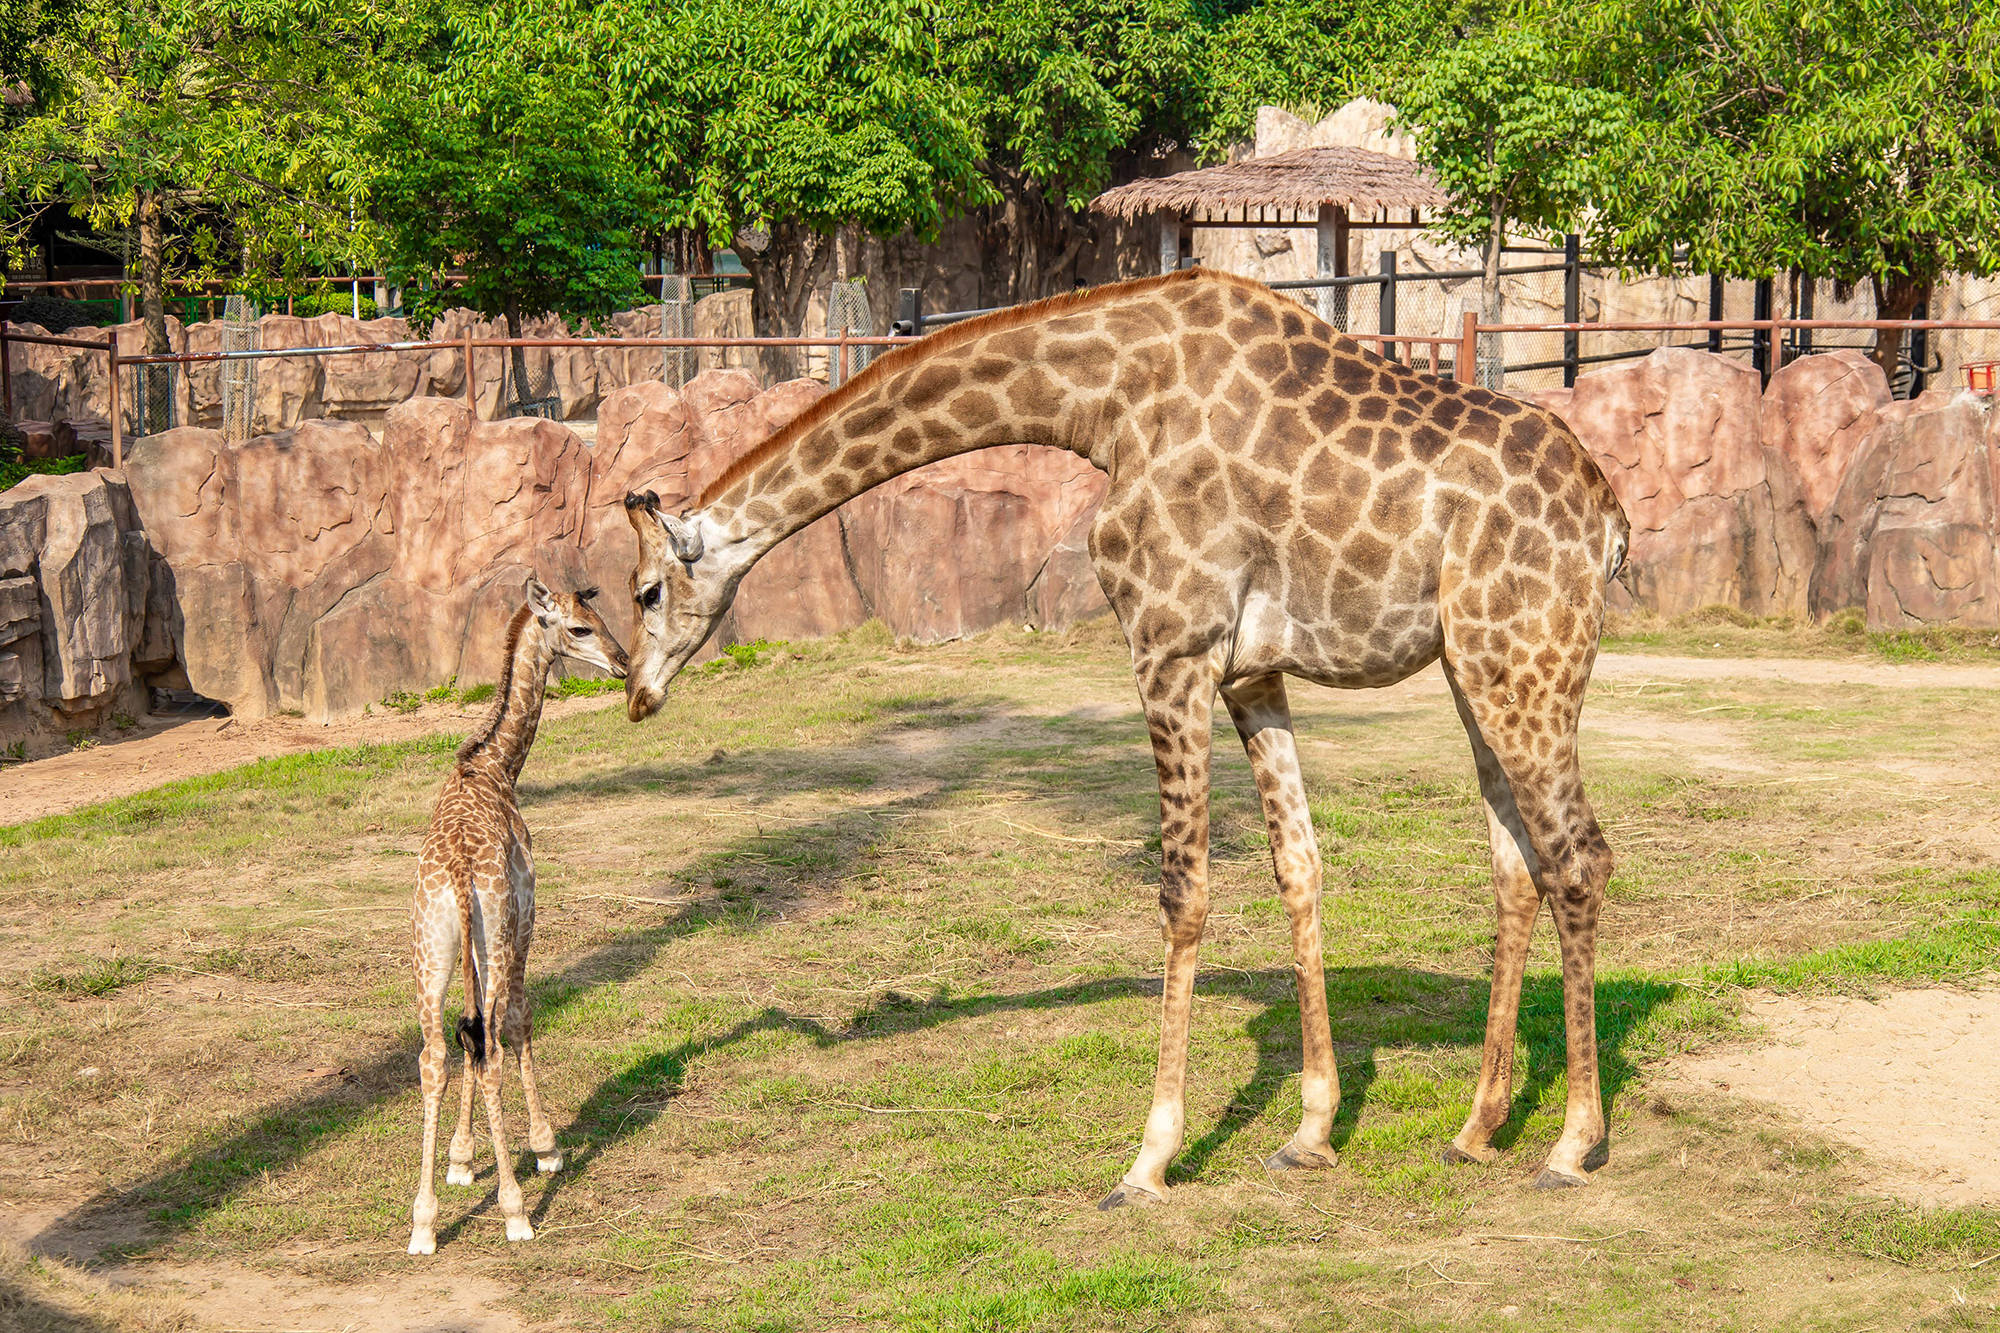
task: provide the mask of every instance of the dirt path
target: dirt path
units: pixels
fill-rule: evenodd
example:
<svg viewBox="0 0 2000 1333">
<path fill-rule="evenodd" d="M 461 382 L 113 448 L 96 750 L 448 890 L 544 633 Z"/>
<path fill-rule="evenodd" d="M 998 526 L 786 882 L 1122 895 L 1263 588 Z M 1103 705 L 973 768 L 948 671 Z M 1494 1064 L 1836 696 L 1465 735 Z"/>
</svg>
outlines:
<svg viewBox="0 0 2000 1333">
<path fill-rule="evenodd" d="M 321 725 L 279 716 L 246 723 L 232 718 L 148 718 L 125 737 L 41 760 L 0 765 L 0 826 L 23 822 L 154 788 L 176 780 L 221 771 L 268 757 L 309 750 L 400 741 L 445 731 L 465 732 L 487 714 L 490 704 L 467 709 L 447 704 L 428 704 L 410 713 L 384 712 Z M 543 717 L 550 720 L 623 702 L 620 694 L 550 701 Z"/>
<path fill-rule="evenodd" d="M 1867 1151 L 1880 1167 L 1878 1183 L 1885 1191 L 1927 1205 L 2000 1205 L 2000 1161 L 1991 1148 L 2000 1135 L 2000 1075 L 1993 1058 L 2000 1045 L 2000 990 L 1965 991 L 1926 989 L 1895 993 L 1875 1001 L 1851 997 L 1761 997 L 1750 1004 L 1748 1018 L 1768 1028 L 1769 1041 L 1720 1049 L 1681 1066 L 1675 1076 L 1697 1087 L 1770 1104 L 1819 1132 Z"/>
<path fill-rule="evenodd" d="M 124 739 L 36 761 L 0 765 L 0 825 L 18 823 L 276 755 L 312 749 L 403 740 L 447 730 L 465 730 L 485 714 L 485 706 L 469 710 L 443 704 L 429 704 L 410 714 L 387 712 L 321 725 L 278 716 L 254 722 L 209 718 L 186 721 L 150 717 Z M 1803 685 L 1858 684 L 1888 688 L 1951 688 L 2000 689 L 2000 667 L 1923 664 L 1898 665 L 1862 660 L 1726 658 L 1716 659 L 1607 653 L 1598 658 L 1596 676 L 1621 683 L 1646 680 L 1708 681 L 1732 679 L 1779 680 Z M 613 704 L 617 695 L 551 702 L 546 717 L 553 719 Z M 1419 691 L 1438 682 L 1428 669 L 1410 684 Z"/>
</svg>

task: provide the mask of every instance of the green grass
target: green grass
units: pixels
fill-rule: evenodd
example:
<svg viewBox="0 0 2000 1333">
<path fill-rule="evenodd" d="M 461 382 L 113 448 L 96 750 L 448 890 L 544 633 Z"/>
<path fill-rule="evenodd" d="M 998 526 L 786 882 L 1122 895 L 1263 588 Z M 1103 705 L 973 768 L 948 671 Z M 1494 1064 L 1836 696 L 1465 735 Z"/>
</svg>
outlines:
<svg viewBox="0 0 2000 1333">
<path fill-rule="evenodd" d="M 537 853 L 536 1060 L 570 1168 L 526 1183 L 540 1238 L 510 1250 L 494 1227 L 490 1179 L 444 1194 L 443 1259 L 477 1268 L 522 1318 L 564 1327 L 757 1329 L 1490 1328 L 1507 1301 L 1527 1328 L 1911 1326 L 1947 1314 L 1953 1284 L 1984 1315 L 2000 1296 L 1991 1210 L 1923 1213 L 1863 1198 L 1851 1152 L 1714 1102 L 1663 1110 L 1648 1085 L 1664 1061 L 1742 1033 L 1743 987 L 1810 994 L 1980 980 L 2000 959 L 2000 880 L 1974 838 L 2000 811 L 2000 793 L 1962 777 L 2000 763 L 2000 734 L 1976 692 L 1801 689 L 1779 681 L 1593 694 L 1585 770 L 1620 863 L 1605 914 L 1597 989 L 1600 1060 L 1615 1157 L 1585 1196 L 1535 1194 L 1524 1183 L 1559 1131 L 1566 1092 L 1561 982 L 1546 921 L 1529 957 L 1501 1167 L 1446 1168 L 1437 1154 L 1464 1116 L 1479 1069 L 1492 924 L 1484 825 L 1462 733 L 1442 695 L 1293 693 L 1311 812 L 1325 866 L 1326 976 L 1343 1092 L 1332 1173 L 1272 1180 L 1259 1166 L 1296 1125 L 1301 1051 L 1286 919 L 1271 882 L 1264 824 L 1240 749 L 1217 733 L 1210 919 L 1192 1034 L 1187 1133 L 1167 1211 L 1098 1215 L 1092 1206 L 1129 1162 L 1144 1117 L 1157 1037 L 1157 792 L 1121 646 L 1103 626 L 1064 635 L 999 634 L 937 649 L 889 643 L 876 628 L 687 674 L 658 719 L 635 728 L 612 706 L 547 721 L 519 792 Z M 416 853 L 455 735 L 272 759 L 0 831 L 0 935 L 16 946 L 0 981 L 15 1012 L 0 1039 L 0 1189 L 55 1218 L 46 1241 L 128 1235 L 136 1272 L 285 1261 L 288 1282 L 356 1295 L 400 1279 L 416 1125 L 407 907 Z M 1601 1239 L 1524 1245 L 1512 1235 Z"/>
<path fill-rule="evenodd" d="M 1853 657 L 1896 663 L 1931 662 L 2000 663 L 2000 633 L 1990 630 L 1937 625 L 1914 630 L 1870 631 L 1860 609 L 1847 609 L 1818 622 L 1786 616 L 1759 617 L 1730 606 L 1713 606 L 1672 618 L 1646 612 L 1610 616 L 1602 642 L 1606 652 L 1666 653 L 1702 657 Z"/>
<path fill-rule="evenodd" d="M 88 459 L 81 455 L 49 460 L 28 460 L 21 458 L 17 452 L 0 448 L 0 492 L 10 488 L 33 475 L 67 475 L 85 471 L 88 467 Z"/>
</svg>

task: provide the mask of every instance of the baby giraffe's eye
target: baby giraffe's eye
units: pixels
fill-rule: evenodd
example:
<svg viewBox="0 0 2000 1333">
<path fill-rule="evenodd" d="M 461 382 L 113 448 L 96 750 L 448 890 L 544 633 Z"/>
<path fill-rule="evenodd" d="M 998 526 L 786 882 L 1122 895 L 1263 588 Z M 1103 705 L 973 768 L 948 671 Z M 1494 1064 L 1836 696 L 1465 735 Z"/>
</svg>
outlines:
<svg viewBox="0 0 2000 1333">
<path fill-rule="evenodd" d="M 584 626 L 571 626 L 569 632 L 572 636 L 579 639 L 592 635 L 594 631 L 590 627 Z"/>
<path fill-rule="evenodd" d="M 643 591 L 637 599 L 641 606 L 649 609 L 658 605 L 661 597 L 661 584 L 655 583 Z"/>
</svg>

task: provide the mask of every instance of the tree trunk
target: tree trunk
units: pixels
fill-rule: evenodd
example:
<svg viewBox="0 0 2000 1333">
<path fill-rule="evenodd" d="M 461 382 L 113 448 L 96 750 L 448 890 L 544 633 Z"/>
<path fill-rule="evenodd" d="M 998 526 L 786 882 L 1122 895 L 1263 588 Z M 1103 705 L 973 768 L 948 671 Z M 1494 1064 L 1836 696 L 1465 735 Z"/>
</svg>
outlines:
<svg viewBox="0 0 2000 1333">
<path fill-rule="evenodd" d="M 760 337 L 801 337 L 804 333 L 806 317 L 814 292 L 826 284 L 832 268 L 833 238 L 796 222 L 784 222 L 771 225 L 768 244 L 760 255 L 742 247 L 737 251 L 754 283 L 752 297 L 753 332 Z M 759 359 L 767 385 L 799 376 L 803 360 L 797 348 L 766 348 Z"/>
<path fill-rule="evenodd" d="M 1876 296 L 1877 318 L 1885 320 L 1902 320 L 1911 318 L 1916 308 L 1928 299 L 1930 283 L 1921 283 L 1907 275 L 1897 275 L 1885 280 L 1879 276 L 1873 279 Z M 1878 330 L 1872 356 L 1894 390 L 1904 342 L 1904 331 L 1900 329 Z"/>
<path fill-rule="evenodd" d="M 163 355 L 171 352 L 165 321 L 164 300 L 164 240 L 160 201 L 157 191 L 143 189 L 138 193 L 136 213 L 140 264 L 141 313 L 145 328 L 145 351 L 147 355 Z"/>
<path fill-rule="evenodd" d="M 517 345 L 509 349 L 513 388 L 512 399 L 519 405 L 529 401 L 525 349 Z M 505 305 L 504 314 L 510 339 L 522 338 L 522 317 L 518 302 L 511 299 Z"/>
</svg>

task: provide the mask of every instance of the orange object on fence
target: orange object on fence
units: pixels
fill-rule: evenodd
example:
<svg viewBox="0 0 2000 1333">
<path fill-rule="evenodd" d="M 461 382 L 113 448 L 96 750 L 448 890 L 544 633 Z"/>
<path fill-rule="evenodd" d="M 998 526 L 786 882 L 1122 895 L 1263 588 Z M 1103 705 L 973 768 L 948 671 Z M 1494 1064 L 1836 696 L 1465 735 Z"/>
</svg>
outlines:
<svg viewBox="0 0 2000 1333">
<path fill-rule="evenodd" d="M 1966 388 L 1975 393 L 1990 394 L 1996 392 L 1996 380 L 2000 378 L 2000 361 L 1966 362 L 1963 367 L 1966 378 Z"/>
</svg>

